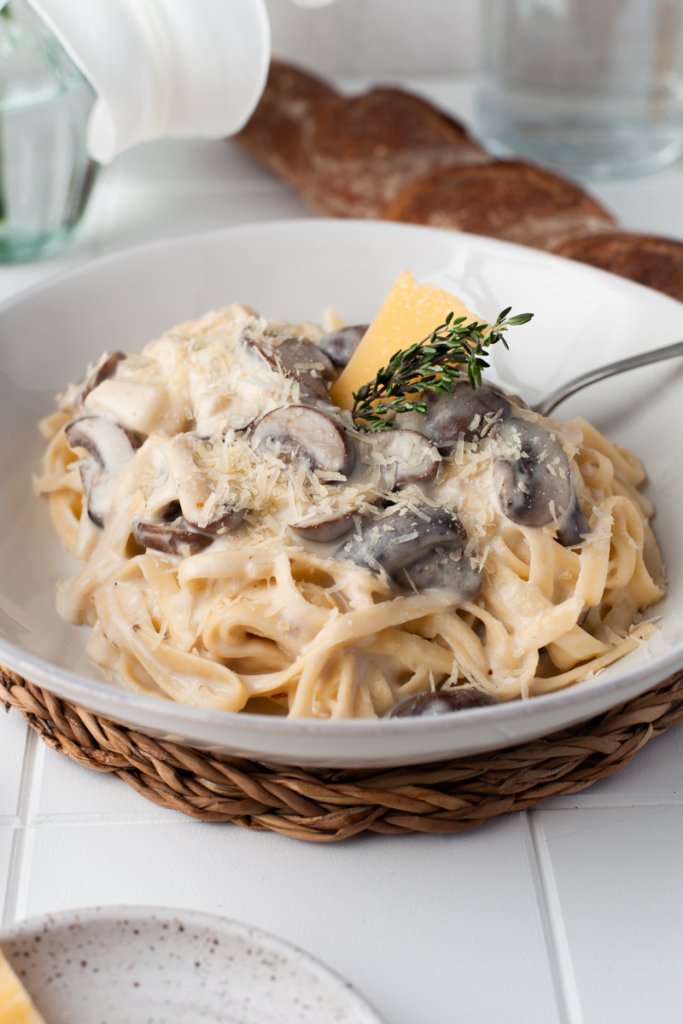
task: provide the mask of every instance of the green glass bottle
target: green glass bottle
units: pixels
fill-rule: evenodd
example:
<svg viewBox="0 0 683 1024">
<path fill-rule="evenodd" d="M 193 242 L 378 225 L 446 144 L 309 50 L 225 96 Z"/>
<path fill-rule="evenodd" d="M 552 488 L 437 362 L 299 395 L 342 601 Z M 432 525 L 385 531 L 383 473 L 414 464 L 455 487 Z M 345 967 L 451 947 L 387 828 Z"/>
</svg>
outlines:
<svg viewBox="0 0 683 1024">
<path fill-rule="evenodd" d="M 80 219 L 92 187 L 97 167 L 88 154 L 86 144 L 87 121 L 95 98 L 94 91 L 48 27 L 25 0 L 10 0 L 0 11 L 0 262 L 8 263 L 32 260 L 53 252 L 65 242 Z"/>
</svg>

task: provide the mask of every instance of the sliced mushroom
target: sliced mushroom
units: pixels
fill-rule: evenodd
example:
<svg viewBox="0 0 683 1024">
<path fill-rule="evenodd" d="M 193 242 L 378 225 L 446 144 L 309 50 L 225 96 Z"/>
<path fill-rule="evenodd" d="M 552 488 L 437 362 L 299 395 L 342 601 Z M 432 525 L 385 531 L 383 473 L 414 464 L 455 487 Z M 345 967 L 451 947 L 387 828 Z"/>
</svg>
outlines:
<svg viewBox="0 0 683 1024">
<path fill-rule="evenodd" d="M 216 472 L 206 468 L 206 461 L 210 462 L 211 447 L 206 438 L 190 433 L 184 433 L 172 438 L 164 449 L 164 458 L 179 506 L 178 512 L 189 525 L 213 533 L 224 532 L 235 527 L 243 518 L 245 511 L 236 509 L 227 501 L 217 502 L 216 493 L 223 482 L 216 478 Z"/>
<path fill-rule="evenodd" d="M 274 356 L 282 371 L 286 375 L 298 378 L 313 374 L 329 381 L 334 380 L 336 376 L 333 363 L 319 345 L 309 339 L 296 337 L 288 337 L 274 346 L 273 351 Z"/>
<path fill-rule="evenodd" d="M 410 483 L 432 480 L 436 474 L 441 458 L 434 444 L 418 431 L 406 429 L 394 429 L 380 433 L 375 436 L 373 448 L 383 455 L 390 486 L 400 486 Z"/>
<path fill-rule="evenodd" d="M 327 332 L 319 341 L 318 346 L 329 358 L 336 368 L 342 369 L 347 365 L 370 325 L 364 324 L 350 325 Z"/>
<path fill-rule="evenodd" d="M 172 554 L 190 555 L 202 550 L 210 544 L 216 534 L 235 527 L 243 518 L 243 512 L 230 512 L 201 528 L 190 522 L 183 516 L 180 501 L 172 501 L 159 514 L 158 518 L 141 520 L 134 526 L 134 537 L 141 546 Z"/>
<path fill-rule="evenodd" d="M 328 391 L 325 381 L 329 382 L 335 379 L 337 374 L 333 364 L 327 355 L 318 345 L 306 338 L 260 334 L 249 325 L 243 329 L 241 337 L 243 344 L 250 350 L 254 351 L 273 369 L 287 377 L 298 381 L 303 396 L 328 400 Z"/>
<path fill-rule="evenodd" d="M 213 538 L 210 534 L 194 529 L 181 517 L 172 522 L 166 522 L 140 521 L 135 524 L 133 533 L 137 543 L 146 549 L 151 548 L 163 553 L 178 554 L 185 557 L 197 553 L 207 547 L 212 542 Z"/>
<path fill-rule="evenodd" d="M 123 461 L 130 457 L 128 453 L 140 447 L 144 440 L 142 435 L 122 427 L 111 419 L 96 415 L 84 415 L 70 422 L 65 428 L 65 433 L 70 446 L 83 448 L 103 465 L 111 465 L 119 461 Z"/>
<path fill-rule="evenodd" d="M 396 583 L 406 589 L 446 588 L 455 592 L 459 601 L 475 600 L 481 588 L 481 569 L 467 553 L 468 539 L 465 529 L 457 516 L 447 509 L 424 506 L 418 510 L 398 509 L 378 519 L 359 518 L 357 533 L 337 549 L 336 556 L 376 570 L 380 567 Z"/>
<path fill-rule="evenodd" d="M 429 589 L 437 588 L 455 590 L 463 601 L 473 600 L 477 598 L 481 589 L 481 573 L 475 561 L 465 553 L 465 548 L 454 545 L 443 546 L 439 545 L 411 563 L 404 570 L 404 577 L 409 584 L 419 592 Z"/>
<path fill-rule="evenodd" d="M 462 438 L 467 441 L 480 440 L 491 428 L 492 424 L 511 415 L 511 406 L 506 396 L 496 388 L 488 384 L 483 384 L 475 389 L 465 380 L 456 384 L 451 393 L 428 396 L 426 401 L 428 408 L 424 424 L 424 432 L 438 447 L 442 451 L 448 451 Z"/>
<path fill-rule="evenodd" d="M 114 421 L 105 417 L 92 415 L 80 417 L 64 427 L 67 440 L 72 449 L 81 448 L 88 452 L 88 457 L 82 461 L 80 468 L 82 484 L 86 498 L 88 515 L 97 526 L 103 527 L 111 509 L 112 494 L 119 475 L 144 440 L 141 436 L 122 427 Z"/>
<path fill-rule="evenodd" d="M 329 416 L 315 409 L 299 405 L 292 405 L 278 408 L 268 413 L 258 422 L 251 435 L 253 447 L 258 450 L 263 444 L 272 443 L 278 445 L 282 454 L 289 458 L 303 458 L 315 469 L 348 476 L 355 466 L 355 451 L 352 443 L 341 426 Z"/>
<path fill-rule="evenodd" d="M 471 686 L 451 689 L 446 689 L 413 695 L 398 702 L 391 710 L 389 716 L 393 718 L 416 717 L 432 717 L 477 707 L 489 706 L 497 703 L 493 697 L 486 693 Z"/>
<path fill-rule="evenodd" d="M 303 539 L 319 543 L 329 543 L 338 540 L 353 529 L 354 517 L 357 513 L 354 509 L 349 511 L 333 515 L 311 519 L 289 524 L 289 529 Z"/>
<path fill-rule="evenodd" d="M 574 493 L 569 461 L 558 438 L 542 426 L 524 419 L 512 417 L 497 426 L 495 433 L 495 447 L 494 478 L 501 509 L 508 518 L 519 525 L 537 527 L 553 522 L 561 522 L 574 502 Z"/>
<path fill-rule="evenodd" d="M 84 382 L 80 390 L 78 397 L 78 402 L 82 403 L 90 392 L 96 388 L 104 380 L 114 376 L 119 363 L 127 358 L 124 352 L 118 351 L 111 353 L 104 353 Z"/>
<path fill-rule="evenodd" d="M 210 521 L 202 524 L 193 521 L 183 514 L 181 505 L 179 501 L 173 501 L 159 516 L 164 523 L 170 523 L 180 519 L 189 529 L 208 534 L 212 536 L 224 534 L 233 530 L 242 522 L 246 514 L 246 509 L 239 509 L 222 507 Z"/>
<path fill-rule="evenodd" d="M 242 522 L 246 514 L 246 509 L 240 509 L 230 508 L 223 506 L 212 519 L 200 528 L 212 535 L 220 534 L 224 534 L 233 530 Z M 189 526 L 196 526 L 198 525 L 188 520 Z"/>
<path fill-rule="evenodd" d="M 574 489 L 571 503 L 558 525 L 557 536 L 559 543 L 566 547 L 574 547 L 580 544 L 590 532 L 590 526 L 584 513 L 577 495 Z"/>
</svg>

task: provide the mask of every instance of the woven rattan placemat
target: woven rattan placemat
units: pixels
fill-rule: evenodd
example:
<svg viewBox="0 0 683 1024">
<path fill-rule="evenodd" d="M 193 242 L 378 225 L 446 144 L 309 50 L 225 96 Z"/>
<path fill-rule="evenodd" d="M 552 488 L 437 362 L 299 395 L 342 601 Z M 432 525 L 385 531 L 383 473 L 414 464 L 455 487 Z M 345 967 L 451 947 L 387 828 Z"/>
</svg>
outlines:
<svg viewBox="0 0 683 1024">
<path fill-rule="evenodd" d="M 51 748 L 96 771 L 115 774 L 151 801 L 204 821 L 229 822 L 256 829 L 271 830 L 298 839 L 327 842 L 341 840 L 366 831 L 386 834 L 423 833 L 451 833 L 470 829 L 498 815 L 531 808 L 548 797 L 577 792 L 621 769 L 647 742 L 683 718 L 683 672 L 638 697 L 574 727 L 500 751 L 429 764 L 376 770 L 305 769 L 207 753 L 184 745 L 157 740 L 63 700 L 0 667 L 0 703 L 20 709 L 29 724 Z"/>
</svg>

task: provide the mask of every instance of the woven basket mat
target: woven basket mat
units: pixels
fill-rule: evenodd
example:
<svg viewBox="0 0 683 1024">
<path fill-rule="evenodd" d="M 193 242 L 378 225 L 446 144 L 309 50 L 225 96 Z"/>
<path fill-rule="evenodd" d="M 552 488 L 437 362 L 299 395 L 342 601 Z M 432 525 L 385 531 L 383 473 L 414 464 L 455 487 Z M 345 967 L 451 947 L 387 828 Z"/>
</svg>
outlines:
<svg viewBox="0 0 683 1024">
<path fill-rule="evenodd" d="M 548 797 L 577 792 L 618 771 L 652 738 L 683 719 L 683 671 L 644 694 L 572 728 L 503 750 L 429 764 L 374 770 L 305 769 L 207 753 L 183 745 L 158 740 L 115 723 L 61 699 L 0 667 L 0 703 L 20 709 L 27 721 L 51 748 L 96 771 L 114 773 L 151 801 L 203 821 L 230 822 L 255 829 L 270 830 L 298 839 L 327 842 L 341 840 L 365 831 L 384 834 L 425 833 L 452 833 L 470 829 L 496 816 L 533 807 Z"/>
</svg>

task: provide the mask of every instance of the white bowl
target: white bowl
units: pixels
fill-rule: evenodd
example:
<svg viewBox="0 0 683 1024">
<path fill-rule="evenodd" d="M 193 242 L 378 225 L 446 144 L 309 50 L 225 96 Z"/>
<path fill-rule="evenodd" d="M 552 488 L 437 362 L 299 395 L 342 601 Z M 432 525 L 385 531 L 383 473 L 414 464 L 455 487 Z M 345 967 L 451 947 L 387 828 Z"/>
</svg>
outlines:
<svg viewBox="0 0 683 1024">
<path fill-rule="evenodd" d="M 534 250 L 452 232 L 390 223 L 309 220 L 245 226 L 149 245 L 105 259 L 36 287 L 0 308 L 0 522 L 0 663 L 49 691 L 110 718 L 183 743 L 257 759 L 305 765 L 394 765 L 424 762 L 489 750 L 537 737 L 585 719 L 649 689 L 683 666 L 683 546 L 680 542 L 683 493 L 680 452 L 683 433 L 682 363 L 666 363 L 613 378 L 569 399 L 557 415 L 583 414 L 613 440 L 631 447 L 645 461 L 658 511 L 654 526 L 668 567 L 670 591 L 655 613 L 661 617 L 657 637 L 591 680 L 557 693 L 432 719 L 361 721 L 306 721 L 201 710 L 131 693 L 103 680 L 84 655 L 87 630 L 63 624 L 54 610 L 54 586 L 76 568 L 55 539 L 46 504 L 33 496 L 30 477 L 38 468 L 43 445 L 35 424 L 54 407 L 54 394 L 104 350 L 133 351 L 171 325 L 239 299 L 271 317 L 314 320 L 331 304 L 351 323 L 369 319 L 400 270 L 410 267 L 419 280 L 434 282 L 460 295 L 475 312 L 488 318 L 510 304 L 515 312 L 534 311 L 534 321 L 516 332 L 510 352 L 495 350 L 494 371 L 500 381 L 532 402 L 568 378 L 595 365 L 683 337 L 683 306 L 670 298 L 611 275 Z"/>
</svg>

